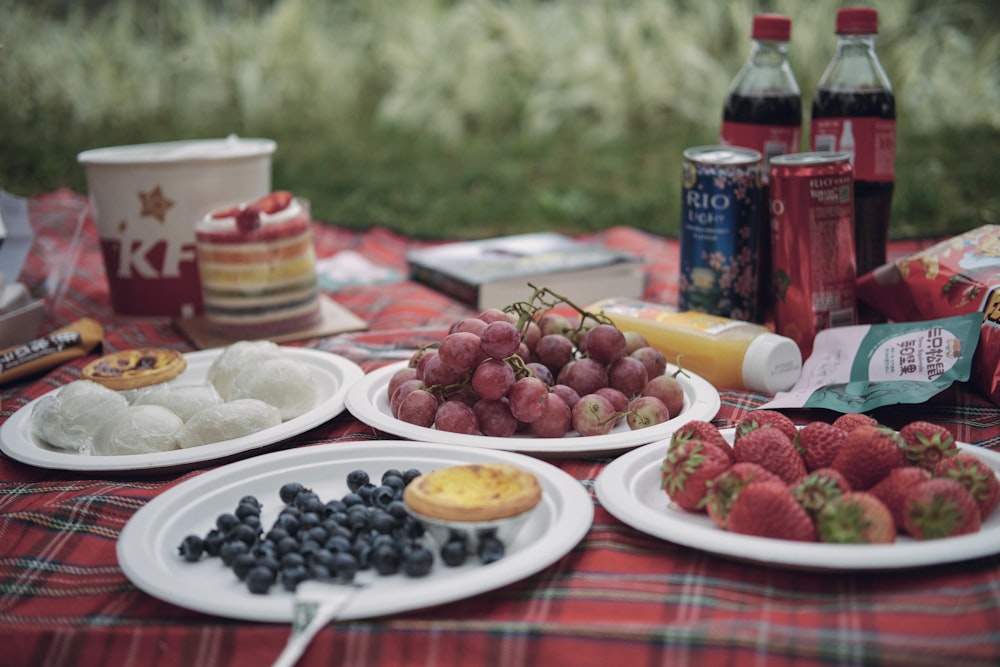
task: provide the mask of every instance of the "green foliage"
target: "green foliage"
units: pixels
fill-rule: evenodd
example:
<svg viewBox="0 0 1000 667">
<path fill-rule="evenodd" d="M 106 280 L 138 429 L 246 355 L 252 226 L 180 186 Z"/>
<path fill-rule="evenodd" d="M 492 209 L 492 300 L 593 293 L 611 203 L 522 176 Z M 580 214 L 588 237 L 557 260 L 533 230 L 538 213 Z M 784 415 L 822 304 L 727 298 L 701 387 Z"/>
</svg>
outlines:
<svg viewBox="0 0 1000 667">
<path fill-rule="evenodd" d="M 755 10 L 777 11 L 793 17 L 791 60 L 807 101 L 834 49 L 833 16 L 843 0 L 726 2 L 714 0 L 293 0 L 118 0 L 28 3 L 0 0 L 0 86 L 5 95 L 0 110 L 0 186 L 23 195 L 63 186 L 86 190 L 77 152 L 100 146 L 239 134 L 275 138 L 274 184 L 310 197 L 317 218 L 347 226 L 383 225 L 421 236 L 471 237 L 541 228 L 580 232 L 624 223 L 666 234 L 677 234 L 680 153 L 687 146 L 716 142 L 722 99 L 749 48 L 749 27 Z M 880 0 L 879 52 L 896 89 L 900 134 L 893 235 L 942 235 L 999 219 L 1000 204 L 988 169 L 1000 131 L 1000 15 L 989 3 Z"/>
</svg>

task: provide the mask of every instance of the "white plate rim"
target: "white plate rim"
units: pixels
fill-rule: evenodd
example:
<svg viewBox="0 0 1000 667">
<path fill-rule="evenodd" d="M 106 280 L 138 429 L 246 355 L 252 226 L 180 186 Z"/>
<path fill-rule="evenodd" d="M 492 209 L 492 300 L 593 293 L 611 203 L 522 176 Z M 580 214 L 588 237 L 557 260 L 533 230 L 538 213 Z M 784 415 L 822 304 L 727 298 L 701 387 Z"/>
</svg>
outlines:
<svg viewBox="0 0 1000 667">
<path fill-rule="evenodd" d="M 685 394 L 685 408 L 681 414 L 661 424 L 632 431 L 625 423 L 620 424 L 609 434 L 602 436 L 585 436 L 571 435 L 561 438 L 473 436 L 442 431 L 406 423 L 393 417 L 389 409 L 386 392 L 389 381 L 394 373 L 408 365 L 408 360 L 384 366 L 369 373 L 353 387 L 346 400 L 347 409 L 360 421 L 392 435 L 409 439 L 536 454 L 559 455 L 601 454 L 625 451 L 668 436 L 683 424 L 693 420 L 708 421 L 715 417 L 721 406 L 721 398 L 716 388 L 703 378 L 686 370 L 677 375 Z M 679 369 L 675 365 L 667 364 L 667 373 L 672 374 Z"/>
<path fill-rule="evenodd" d="M 337 442 L 269 453 L 203 472 L 167 490 L 138 510 L 121 530 L 116 549 L 117 560 L 128 579 L 141 590 L 161 600 L 192 610 L 235 619 L 266 622 L 289 622 L 292 618 L 293 595 L 277 586 L 265 595 L 253 595 L 220 563 L 203 560 L 194 565 L 182 561 L 176 548 L 188 526 L 177 525 L 200 504 L 210 503 L 225 496 L 234 505 L 244 494 L 254 492 L 254 483 L 267 484 L 274 497 L 281 483 L 294 480 L 280 477 L 288 471 L 305 468 L 319 474 L 330 468 L 374 465 L 372 461 L 407 461 L 406 465 L 434 462 L 444 465 L 493 461 L 508 462 L 533 472 L 543 488 L 542 513 L 529 518 L 528 523 L 549 521 L 532 530 L 545 529 L 539 539 L 516 541 L 517 548 L 490 565 L 470 564 L 452 570 L 435 561 L 435 571 L 423 579 L 406 579 L 402 574 L 385 577 L 365 572 L 374 583 L 353 599 L 339 616 L 340 620 L 376 617 L 424 608 L 471 597 L 515 582 L 539 572 L 569 553 L 584 537 L 593 523 L 594 507 L 592 498 L 581 482 L 550 463 L 520 454 L 414 441 L 385 440 Z M 204 576 L 211 576 L 217 590 L 205 590 Z M 209 528 L 215 515 L 206 517 Z M 378 595 L 381 585 L 389 590 Z"/>
<path fill-rule="evenodd" d="M 705 515 L 692 514 L 675 507 L 669 507 L 668 495 L 656 488 L 663 501 L 655 507 L 640 500 L 636 487 L 652 476 L 651 467 L 658 470 L 669 442 L 659 441 L 634 450 L 614 460 L 602 470 L 595 482 L 595 492 L 601 505 L 622 522 L 646 534 L 678 544 L 723 556 L 765 564 L 817 570 L 883 570 L 913 568 L 967 560 L 1000 552 L 1000 511 L 994 512 L 978 533 L 937 540 L 918 541 L 903 535 L 890 545 L 855 545 L 804 543 L 735 534 L 720 529 Z M 1000 454 L 966 443 L 957 443 L 960 448 L 976 455 L 996 472 L 1000 473 Z M 735 429 L 722 429 L 723 434 L 731 443 Z"/>
<path fill-rule="evenodd" d="M 160 471 L 166 469 L 177 469 L 211 461 L 222 460 L 268 446 L 302 433 L 335 417 L 345 410 L 345 399 L 351 387 L 365 375 L 363 369 L 353 361 L 334 353 L 308 348 L 282 346 L 283 353 L 289 358 L 306 364 L 320 380 L 336 383 L 336 388 L 308 412 L 273 427 L 242 437 L 192 448 L 153 453 L 112 456 L 83 455 L 40 446 L 31 434 L 30 418 L 33 407 L 42 397 L 36 398 L 16 411 L 0 428 L 0 451 L 21 462 L 43 468 L 72 471 L 111 472 Z M 203 382 L 210 363 L 222 354 L 223 348 L 184 353 L 188 366 L 183 373 L 171 382 L 178 384 Z"/>
</svg>

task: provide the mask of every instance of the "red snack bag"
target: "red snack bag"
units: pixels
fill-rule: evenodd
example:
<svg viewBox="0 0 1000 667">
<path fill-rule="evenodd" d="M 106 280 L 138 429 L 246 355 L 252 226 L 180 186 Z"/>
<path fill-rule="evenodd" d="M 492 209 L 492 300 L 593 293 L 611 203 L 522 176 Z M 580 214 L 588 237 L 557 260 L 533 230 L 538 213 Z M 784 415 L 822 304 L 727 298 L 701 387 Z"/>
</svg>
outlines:
<svg viewBox="0 0 1000 667">
<path fill-rule="evenodd" d="M 859 298 L 894 321 L 920 321 L 976 312 L 983 312 L 983 322 L 978 346 L 974 356 L 970 382 L 979 388 L 996 404 L 1000 406 L 1000 225 L 985 225 L 941 242 L 931 247 L 882 266 L 860 277 L 857 292 Z"/>
</svg>

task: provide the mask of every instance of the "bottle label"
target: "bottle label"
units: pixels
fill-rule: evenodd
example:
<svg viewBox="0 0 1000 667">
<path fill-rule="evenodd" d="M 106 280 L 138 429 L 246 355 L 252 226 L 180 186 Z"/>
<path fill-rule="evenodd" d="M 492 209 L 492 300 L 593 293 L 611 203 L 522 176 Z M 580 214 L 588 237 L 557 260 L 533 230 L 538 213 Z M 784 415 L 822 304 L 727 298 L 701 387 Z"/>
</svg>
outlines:
<svg viewBox="0 0 1000 667">
<path fill-rule="evenodd" d="M 666 305 L 627 299 L 610 299 L 595 304 L 588 309 L 600 310 L 612 317 L 616 314 L 641 320 L 660 323 L 679 328 L 695 331 L 714 336 L 734 328 L 748 326 L 747 322 L 692 310 L 678 311 Z"/>
<path fill-rule="evenodd" d="M 896 120 L 874 117 L 837 117 L 814 119 L 811 124 L 811 151 L 826 151 L 847 152 L 851 154 L 855 181 L 894 182 L 895 169 Z"/>
<path fill-rule="evenodd" d="M 785 126 L 723 121 L 721 129 L 721 144 L 728 146 L 738 146 L 750 148 L 759 151 L 763 157 L 762 182 L 767 183 L 770 159 L 774 156 L 799 152 L 801 141 L 801 130 L 799 126 Z"/>
</svg>

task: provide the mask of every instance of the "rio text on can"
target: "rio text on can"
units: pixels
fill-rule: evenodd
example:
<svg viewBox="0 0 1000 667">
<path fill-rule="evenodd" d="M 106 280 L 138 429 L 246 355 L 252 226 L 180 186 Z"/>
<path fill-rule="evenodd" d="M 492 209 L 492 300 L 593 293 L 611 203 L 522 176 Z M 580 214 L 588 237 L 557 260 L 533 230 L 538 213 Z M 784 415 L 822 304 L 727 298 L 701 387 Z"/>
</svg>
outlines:
<svg viewBox="0 0 1000 667">
<path fill-rule="evenodd" d="M 814 152 L 792 154 L 772 158 L 770 170 L 770 208 L 772 224 L 772 275 L 774 294 L 776 332 L 797 341 L 805 359 L 810 354 L 816 333 L 822 329 L 855 324 L 857 320 L 852 167 L 847 153 Z"/>
<path fill-rule="evenodd" d="M 703 146 L 684 150 L 680 238 L 679 309 L 700 311 L 739 320 L 754 321 L 757 316 L 758 244 L 761 205 L 761 155 L 758 151 L 742 148 L 718 146 Z"/>
</svg>

